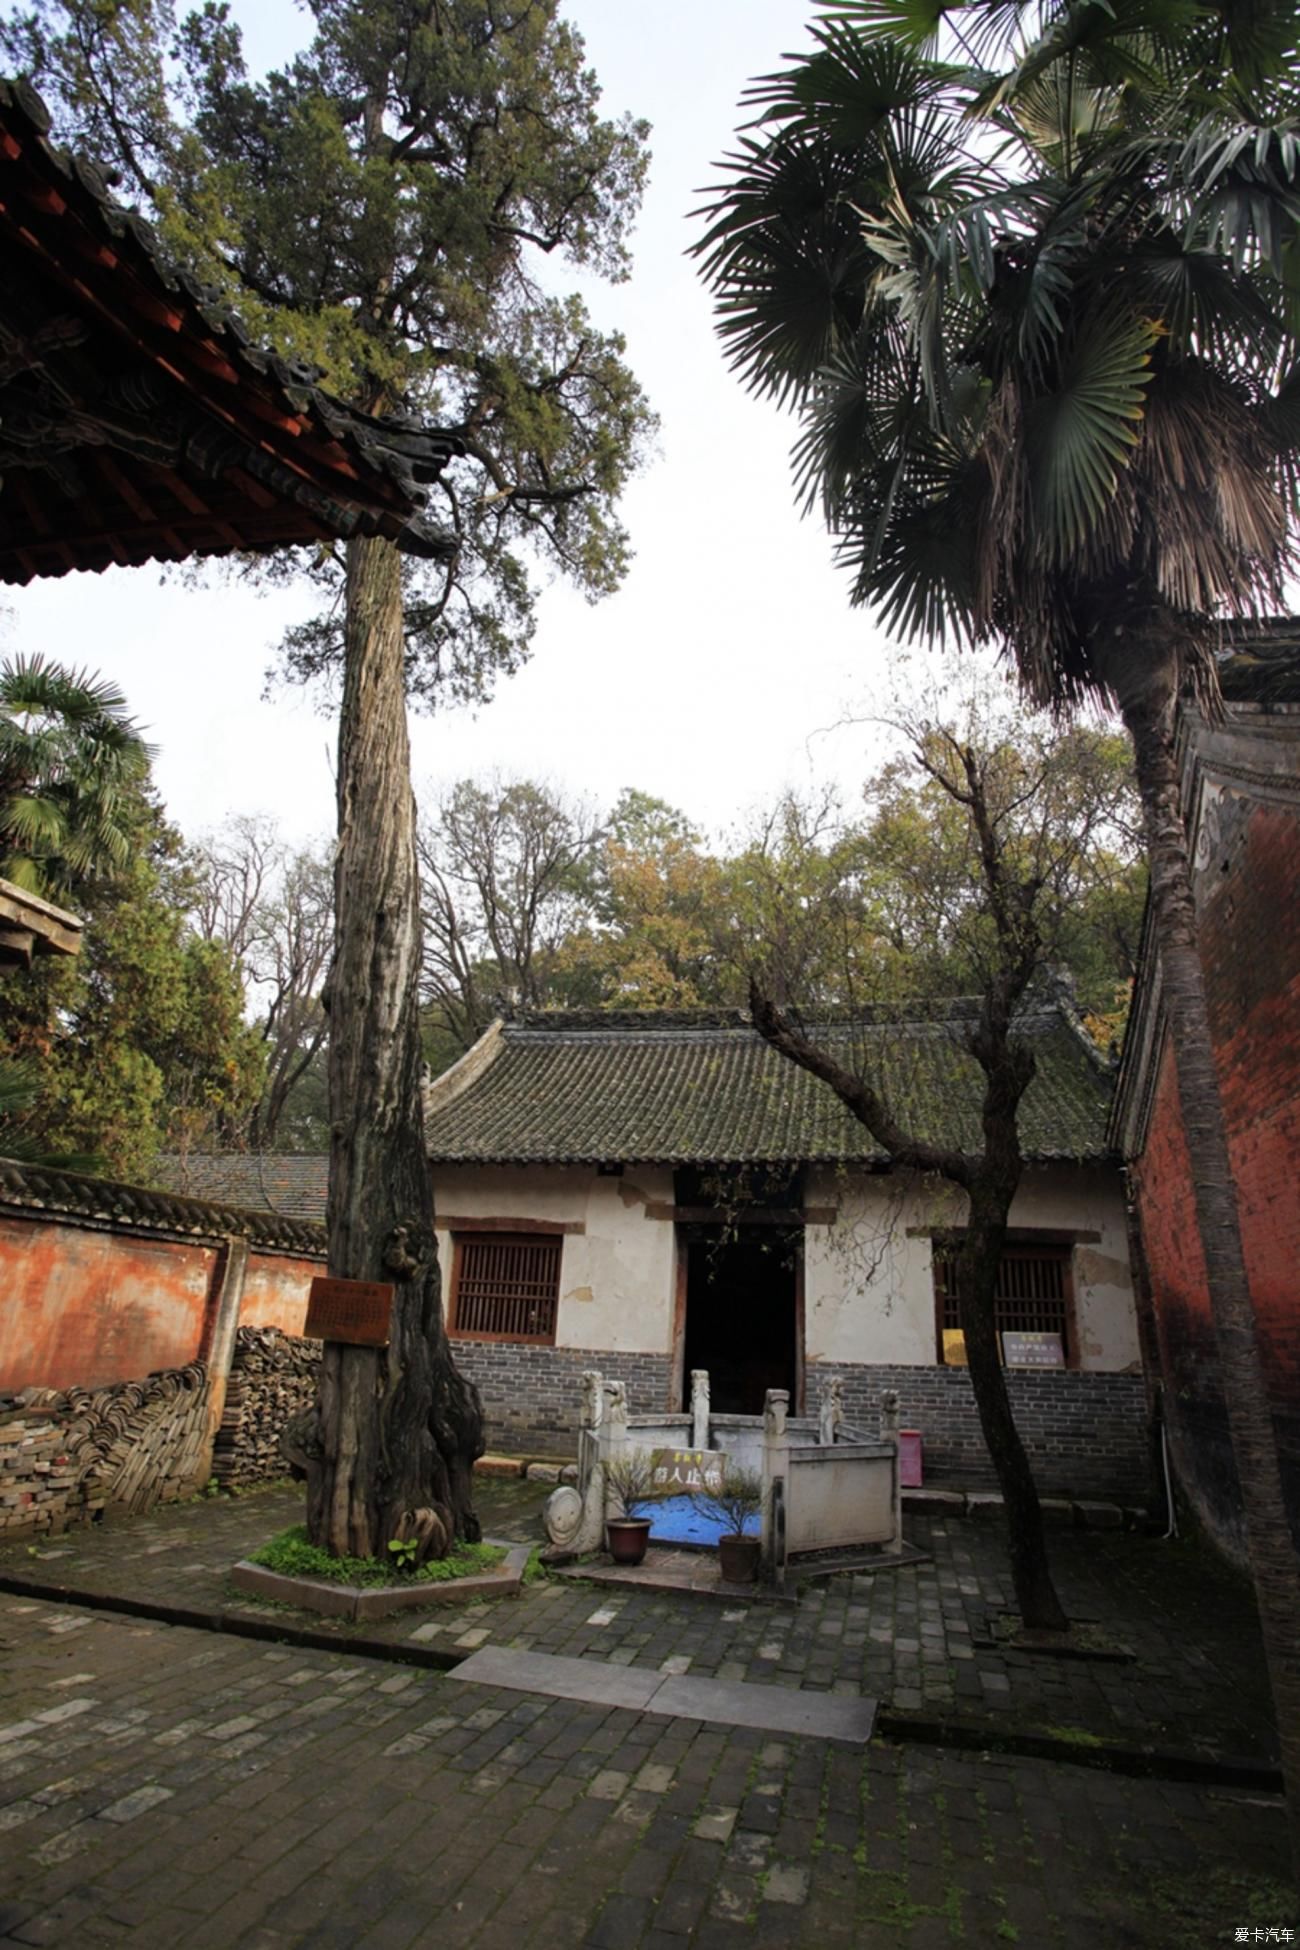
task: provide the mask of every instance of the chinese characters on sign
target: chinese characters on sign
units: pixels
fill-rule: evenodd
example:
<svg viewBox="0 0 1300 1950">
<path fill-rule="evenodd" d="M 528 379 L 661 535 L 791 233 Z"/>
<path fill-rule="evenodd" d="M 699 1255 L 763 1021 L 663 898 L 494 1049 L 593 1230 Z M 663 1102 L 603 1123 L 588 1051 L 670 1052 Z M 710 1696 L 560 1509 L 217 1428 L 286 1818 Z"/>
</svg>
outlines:
<svg viewBox="0 0 1300 1950">
<path fill-rule="evenodd" d="M 722 1491 L 725 1471 L 725 1458 L 722 1451 L 659 1449 L 652 1452 L 652 1495 L 669 1496 L 694 1492 L 719 1495 Z"/>
<path fill-rule="evenodd" d="M 394 1290 L 393 1283 L 357 1281 L 319 1276 L 312 1279 L 304 1334 L 309 1337 L 356 1345 L 382 1347 L 388 1344 L 390 1336 L 389 1326 Z"/>
<path fill-rule="evenodd" d="M 1065 1353 L 1061 1336 L 1054 1332 L 1003 1331 L 1002 1338 L 1004 1363 L 1010 1367 L 1040 1367 L 1061 1368 L 1065 1366 Z"/>
</svg>

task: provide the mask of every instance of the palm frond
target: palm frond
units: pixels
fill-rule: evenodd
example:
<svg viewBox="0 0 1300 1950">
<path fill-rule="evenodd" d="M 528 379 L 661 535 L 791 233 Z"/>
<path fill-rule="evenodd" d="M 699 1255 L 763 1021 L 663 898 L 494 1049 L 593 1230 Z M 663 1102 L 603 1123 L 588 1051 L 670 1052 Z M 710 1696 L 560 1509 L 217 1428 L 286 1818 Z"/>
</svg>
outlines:
<svg viewBox="0 0 1300 1950">
<path fill-rule="evenodd" d="M 1114 490 L 1117 475 L 1137 441 L 1146 390 L 1151 381 L 1151 351 L 1159 332 L 1154 322 L 1115 308 L 1094 313 L 1080 322 L 1062 358 L 1054 386 L 1025 399 L 1023 421 L 1032 497 L 1031 515 L 1048 560 L 1062 564 L 1078 549 L 1101 517 Z"/>
</svg>

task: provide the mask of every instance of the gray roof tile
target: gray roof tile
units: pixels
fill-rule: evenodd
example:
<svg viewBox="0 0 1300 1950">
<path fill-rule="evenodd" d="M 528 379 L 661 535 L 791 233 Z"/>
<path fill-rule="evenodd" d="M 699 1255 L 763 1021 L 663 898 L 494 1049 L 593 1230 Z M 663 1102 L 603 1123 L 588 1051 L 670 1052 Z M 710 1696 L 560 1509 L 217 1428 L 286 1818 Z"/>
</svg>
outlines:
<svg viewBox="0 0 1300 1950">
<path fill-rule="evenodd" d="M 434 1083 L 425 1114 L 430 1158 L 443 1163 L 781 1163 L 880 1160 L 885 1154 L 828 1087 L 776 1054 L 741 1017 L 619 1016 L 606 1019 L 539 1015 L 501 1026 L 494 1055 L 460 1087 L 454 1071 Z M 821 1027 L 814 1032 L 850 1064 L 864 1060 L 885 1085 L 900 1119 L 924 1138 L 973 1150 L 979 1145 L 982 1075 L 961 1041 L 971 1010 L 961 1003 Z M 1034 1051 L 1038 1069 L 1022 1105 L 1021 1142 L 1027 1159 L 1096 1158 L 1110 1155 L 1104 1136 L 1113 1078 L 1074 1020 L 1055 1005 L 1027 1009 L 1021 1026 Z"/>
</svg>

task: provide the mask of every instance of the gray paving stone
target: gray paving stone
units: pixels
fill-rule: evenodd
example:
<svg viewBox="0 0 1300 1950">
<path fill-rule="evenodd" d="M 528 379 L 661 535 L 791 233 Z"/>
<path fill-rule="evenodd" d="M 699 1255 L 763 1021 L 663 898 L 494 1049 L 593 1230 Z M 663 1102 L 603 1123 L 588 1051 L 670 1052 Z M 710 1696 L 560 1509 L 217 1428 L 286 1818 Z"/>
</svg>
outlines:
<svg viewBox="0 0 1300 1950">
<path fill-rule="evenodd" d="M 800 1734 L 861 1746 L 871 1738 L 877 1702 L 867 1698 L 852 1700 L 773 1686 L 702 1679 L 689 1675 L 666 1679 L 654 1696 L 651 1710 L 679 1716 L 789 1734 Z"/>
<path fill-rule="evenodd" d="M 455 1682 L 491 1685 L 564 1698 L 643 1710 L 663 1681 L 659 1673 L 606 1665 L 601 1661 L 483 1646 L 451 1671 L 449 1678 Z"/>
</svg>

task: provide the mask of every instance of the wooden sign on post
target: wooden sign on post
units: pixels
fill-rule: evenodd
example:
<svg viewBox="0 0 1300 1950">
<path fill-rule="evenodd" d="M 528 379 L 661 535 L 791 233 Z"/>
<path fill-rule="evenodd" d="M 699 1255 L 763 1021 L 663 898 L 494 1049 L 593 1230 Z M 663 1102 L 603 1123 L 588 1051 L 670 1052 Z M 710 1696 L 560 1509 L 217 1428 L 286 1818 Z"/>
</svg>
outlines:
<svg viewBox="0 0 1300 1950">
<path fill-rule="evenodd" d="M 361 1346 L 384 1347 L 389 1343 L 391 1312 L 395 1289 L 393 1283 L 360 1281 L 319 1276 L 312 1279 L 304 1332 L 307 1337 Z"/>
</svg>

